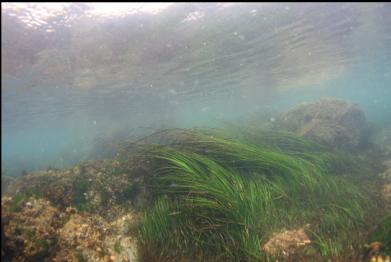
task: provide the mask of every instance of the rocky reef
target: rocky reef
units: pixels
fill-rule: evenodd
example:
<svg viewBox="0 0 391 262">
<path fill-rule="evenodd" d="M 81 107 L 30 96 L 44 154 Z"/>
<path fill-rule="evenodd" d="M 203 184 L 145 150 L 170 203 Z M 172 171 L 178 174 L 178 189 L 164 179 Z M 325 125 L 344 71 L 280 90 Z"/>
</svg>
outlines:
<svg viewBox="0 0 391 262">
<path fill-rule="evenodd" d="M 350 102 L 333 98 L 323 98 L 316 102 L 304 103 L 299 105 L 288 111 L 281 114 L 278 118 L 278 122 L 282 127 L 295 132 L 306 137 L 312 138 L 336 148 L 353 149 L 363 145 L 367 142 L 368 132 L 368 123 L 364 112 L 360 109 L 358 105 Z"/>
<path fill-rule="evenodd" d="M 127 226 L 135 220 L 134 214 L 128 214 L 113 221 L 111 223 L 99 216 L 81 212 L 74 208 L 69 207 L 64 210 L 55 207 L 48 201 L 41 198 L 29 197 L 24 199 L 23 203 L 19 203 L 19 209 L 15 212 L 15 198 L 5 197 L 2 201 L 2 261 L 106 261 L 134 261 L 136 250 L 136 240 L 126 235 Z"/>
<path fill-rule="evenodd" d="M 140 216 L 138 209 L 142 201 L 142 189 L 140 180 L 137 176 L 129 177 L 129 171 L 116 160 L 98 160 L 85 163 L 66 170 L 51 169 L 46 171 L 32 172 L 16 180 L 5 189 L 5 195 L 2 199 L 2 261 L 9 261 L 125 261 L 134 261 L 136 257 L 137 247 L 134 228 Z M 134 165 L 133 174 L 137 173 Z"/>
<path fill-rule="evenodd" d="M 226 130 L 193 130 L 173 129 L 160 131 L 138 141 L 120 144 L 118 155 L 111 159 L 89 161 L 67 169 L 51 169 L 28 173 L 18 178 L 2 177 L 2 222 L 1 261 L 100 261 L 104 262 L 151 261 L 158 257 L 181 259 L 201 257 L 214 262 L 216 246 L 229 249 L 224 255 L 227 260 L 236 256 L 240 259 L 258 251 L 257 258 L 281 258 L 285 261 L 321 261 L 326 258 L 334 258 L 340 261 L 368 261 L 374 257 L 388 257 L 391 249 L 386 246 L 389 240 L 383 231 L 389 230 L 389 211 L 391 207 L 391 163 L 387 154 L 364 147 L 362 151 L 353 151 L 366 143 L 368 126 L 364 113 L 354 104 L 334 99 L 323 99 L 318 102 L 301 105 L 281 115 L 276 124 L 295 132 L 269 130 L 262 132 L 248 128 L 240 134 Z M 205 243 L 214 237 L 222 235 L 230 236 L 235 243 L 219 243 L 204 247 L 191 244 L 190 234 L 205 238 Z M 352 243 L 357 250 L 343 246 L 356 238 L 361 241 Z M 182 224 L 190 235 L 173 235 L 184 231 L 177 226 Z M 237 210 L 223 206 L 225 202 L 237 204 Z M 171 166 L 170 173 L 166 180 L 161 172 Z M 219 224 L 227 220 L 236 227 L 223 227 Z M 210 171 L 220 179 L 204 177 Z M 185 250 L 200 250 L 193 257 Z M 237 249 L 240 242 L 249 252 Z M 367 255 L 363 254 L 365 241 L 368 247 Z M 193 174 L 190 181 L 182 174 Z M 242 227 L 250 220 L 254 225 Z M 178 190 L 181 184 L 188 192 Z M 258 226 L 258 232 L 247 230 Z M 184 170 L 178 174 L 177 164 Z M 220 234 L 210 234 L 211 228 Z M 312 140 L 331 146 L 325 147 Z M 357 168 L 359 162 L 366 168 Z M 212 202 L 221 197 L 224 201 Z M 236 236 L 244 236 L 245 242 Z M 262 193 L 268 191 L 273 197 Z M 340 207 L 350 216 L 345 216 Z M 340 168 L 340 174 L 333 171 Z M 168 231 L 162 231 L 165 225 Z M 182 247 L 176 250 L 170 247 Z"/>
<path fill-rule="evenodd" d="M 111 220 L 125 212 L 143 205 L 144 198 L 143 194 L 145 193 L 142 171 L 136 163 L 121 163 L 116 159 L 107 159 L 105 160 L 89 161 L 71 168 L 62 170 L 58 169 L 51 169 L 43 171 L 34 172 L 27 174 L 10 185 L 5 191 L 14 194 L 20 193 L 39 196 L 49 200 L 61 209 L 71 206 L 75 207 L 79 210 L 100 215 L 107 219 Z"/>
</svg>

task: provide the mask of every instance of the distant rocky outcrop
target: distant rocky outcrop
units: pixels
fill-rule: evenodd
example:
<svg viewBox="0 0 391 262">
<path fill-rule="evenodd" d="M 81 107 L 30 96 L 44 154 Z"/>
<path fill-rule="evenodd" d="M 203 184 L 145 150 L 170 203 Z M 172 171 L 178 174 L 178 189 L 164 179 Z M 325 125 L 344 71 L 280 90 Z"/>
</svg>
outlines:
<svg viewBox="0 0 391 262">
<path fill-rule="evenodd" d="M 368 123 L 365 114 L 358 105 L 351 102 L 333 98 L 323 98 L 316 102 L 301 104 L 288 111 L 281 114 L 278 119 L 278 124 L 284 128 L 291 130 L 303 136 L 311 138 L 335 148 L 350 149 L 355 149 L 366 144 L 368 133 Z"/>
</svg>

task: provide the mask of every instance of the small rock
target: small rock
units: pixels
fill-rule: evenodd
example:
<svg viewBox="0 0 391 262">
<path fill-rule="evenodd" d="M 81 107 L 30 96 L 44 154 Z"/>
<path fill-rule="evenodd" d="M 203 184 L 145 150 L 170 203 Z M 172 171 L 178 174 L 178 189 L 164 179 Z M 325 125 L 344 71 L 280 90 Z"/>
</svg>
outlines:
<svg viewBox="0 0 391 262">
<path fill-rule="evenodd" d="M 281 253 L 285 256 L 288 256 L 295 252 L 297 248 L 307 245 L 311 243 L 311 241 L 305 232 L 303 228 L 295 230 L 289 230 L 291 231 L 286 230 L 282 232 L 273 234 L 272 238 L 263 246 L 263 250 L 270 255 L 275 256 Z"/>
</svg>

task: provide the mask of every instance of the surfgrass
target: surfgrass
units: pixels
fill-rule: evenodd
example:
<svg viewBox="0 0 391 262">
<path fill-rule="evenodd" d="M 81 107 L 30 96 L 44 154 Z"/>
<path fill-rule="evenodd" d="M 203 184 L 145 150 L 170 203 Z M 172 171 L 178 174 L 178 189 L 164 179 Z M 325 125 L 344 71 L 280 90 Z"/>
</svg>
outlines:
<svg viewBox="0 0 391 262">
<path fill-rule="evenodd" d="M 357 246 L 361 240 L 360 230 L 365 224 L 365 215 L 366 197 L 360 188 L 346 182 L 343 178 L 329 175 L 327 152 L 323 147 L 287 134 L 287 142 L 283 142 L 285 136 L 280 134 L 270 134 L 265 138 L 266 142 L 250 143 L 249 137 L 236 137 L 214 130 L 184 130 L 187 140 L 168 144 L 144 147 L 143 153 L 158 164 L 154 175 L 150 180 L 149 188 L 155 196 L 155 204 L 151 209 L 147 210 L 139 232 L 141 261 L 224 261 L 262 261 L 268 258 L 262 248 L 273 232 L 285 228 L 291 229 L 311 225 L 307 231 L 313 241 L 313 245 L 324 257 L 337 258 L 345 255 L 350 245 Z M 306 154 L 311 149 L 313 153 L 309 158 Z M 352 234 L 359 236 L 351 239 Z"/>
</svg>

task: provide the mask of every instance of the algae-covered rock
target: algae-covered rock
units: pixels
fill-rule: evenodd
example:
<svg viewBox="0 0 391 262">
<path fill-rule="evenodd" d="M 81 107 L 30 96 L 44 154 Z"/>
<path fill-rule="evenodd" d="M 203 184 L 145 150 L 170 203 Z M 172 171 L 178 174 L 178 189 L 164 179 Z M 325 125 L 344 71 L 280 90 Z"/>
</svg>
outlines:
<svg viewBox="0 0 391 262">
<path fill-rule="evenodd" d="M 12 184 L 8 187 L 5 193 L 9 196 L 13 196 L 23 192 L 29 195 L 44 197 L 61 210 L 67 207 L 72 206 L 76 207 L 79 211 L 88 212 L 101 215 L 107 219 L 112 220 L 121 215 L 136 208 L 140 208 L 144 206 L 144 200 L 145 192 L 144 188 L 143 177 L 137 177 L 136 163 L 130 167 L 125 166 L 114 159 L 115 160 L 103 160 L 89 161 L 69 169 L 54 169 L 43 171 L 38 171 L 29 173 L 24 176 L 14 180 Z"/>
<path fill-rule="evenodd" d="M 78 212 L 74 207 L 68 207 L 64 210 L 55 207 L 46 199 L 26 196 L 20 197 L 10 197 L 6 196 L 2 198 L 1 213 L 2 240 L 1 255 L 2 261 L 88 261 L 109 262 L 132 261 L 136 260 L 137 243 L 133 233 L 129 228 L 136 224 L 141 215 L 134 212 L 129 212 L 111 222 L 98 215 L 84 212 Z M 16 202 L 19 209 L 14 208 Z"/>
<path fill-rule="evenodd" d="M 46 259 L 50 254 L 56 250 L 57 242 L 57 229 L 61 227 L 67 216 L 61 215 L 59 210 L 51 206 L 49 201 L 42 199 L 37 199 L 33 197 L 15 197 L 4 197 L 2 200 L 2 210 L 1 214 L 2 228 L 2 260 L 15 259 L 11 261 L 50 261 Z M 18 209 L 15 209 L 15 202 L 18 202 Z"/>
<path fill-rule="evenodd" d="M 263 250 L 268 254 L 273 255 L 271 256 L 276 256 L 280 254 L 286 257 L 296 252 L 299 248 L 310 244 L 311 240 L 305 232 L 304 228 L 293 230 L 287 230 L 278 233 L 274 233 L 270 240 L 263 246 Z"/>
<path fill-rule="evenodd" d="M 143 173 L 140 173 L 138 166 L 142 165 L 138 161 L 127 158 L 128 161 L 121 162 L 115 159 L 89 161 L 68 169 L 52 169 L 27 173 L 21 177 L 14 179 L 7 188 L 2 199 L 2 260 L 9 261 L 86 261 L 110 262 L 136 261 L 137 243 L 135 237 L 135 229 L 140 216 L 135 210 L 144 206 L 144 198 L 145 194 Z"/>
<path fill-rule="evenodd" d="M 333 98 L 322 98 L 321 100 L 311 103 L 303 103 L 286 112 L 281 114 L 278 119 L 278 123 L 283 127 L 295 132 L 303 136 L 311 138 L 331 146 L 335 148 L 352 149 L 356 148 L 365 144 L 368 136 L 368 123 L 365 114 L 358 105 L 350 102 Z"/>
</svg>

